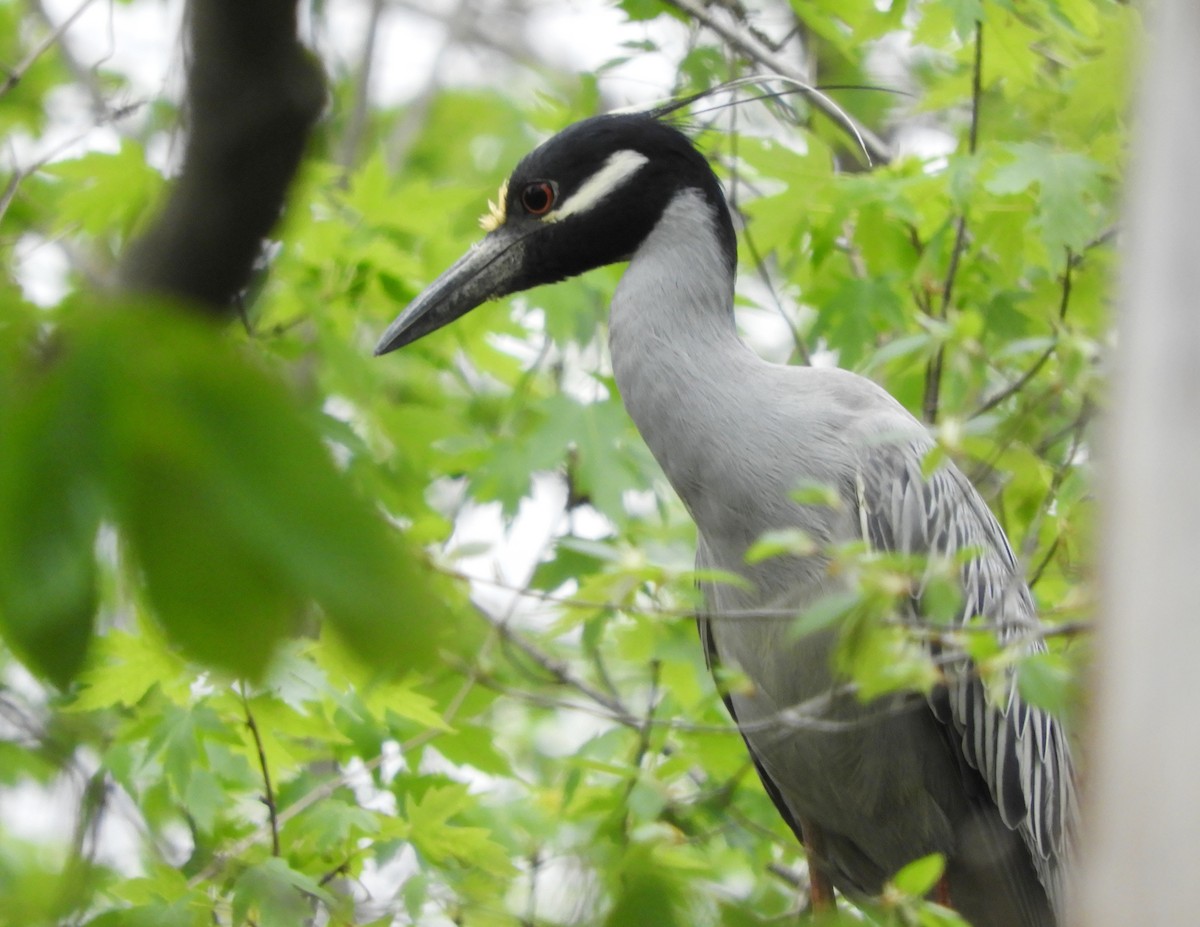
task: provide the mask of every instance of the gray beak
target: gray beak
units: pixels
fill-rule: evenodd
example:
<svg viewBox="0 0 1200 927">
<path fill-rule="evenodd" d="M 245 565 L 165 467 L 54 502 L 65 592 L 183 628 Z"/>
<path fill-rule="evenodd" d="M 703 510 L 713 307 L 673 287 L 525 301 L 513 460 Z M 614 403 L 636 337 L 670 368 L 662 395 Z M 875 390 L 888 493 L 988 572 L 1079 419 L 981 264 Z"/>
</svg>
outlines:
<svg viewBox="0 0 1200 927">
<path fill-rule="evenodd" d="M 387 328 L 373 352 L 377 357 L 407 345 L 451 323 L 482 303 L 520 289 L 525 248 L 523 241 L 528 233 L 502 226 L 478 242 L 419 295 Z"/>
</svg>

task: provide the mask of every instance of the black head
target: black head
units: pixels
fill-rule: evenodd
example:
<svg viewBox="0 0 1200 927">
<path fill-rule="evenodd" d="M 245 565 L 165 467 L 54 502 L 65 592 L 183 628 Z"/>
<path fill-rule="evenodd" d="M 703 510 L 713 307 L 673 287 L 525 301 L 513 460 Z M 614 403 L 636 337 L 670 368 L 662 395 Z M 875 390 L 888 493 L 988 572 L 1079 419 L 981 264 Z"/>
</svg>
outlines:
<svg viewBox="0 0 1200 927">
<path fill-rule="evenodd" d="M 583 273 L 588 270 L 630 258 L 652 230 L 675 195 L 688 188 L 700 191 L 713 209 L 714 221 L 731 269 L 736 259 L 734 230 L 720 185 L 705 159 L 682 132 L 650 114 L 601 115 L 573 124 L 523 158 L 501 189 L 499 201 L 481 221 L 488 234 L 433 283 L 389 326 L 374 352 L 379 355 L 405 345 L 453 321 L 485 301 Z"/>
</svg>

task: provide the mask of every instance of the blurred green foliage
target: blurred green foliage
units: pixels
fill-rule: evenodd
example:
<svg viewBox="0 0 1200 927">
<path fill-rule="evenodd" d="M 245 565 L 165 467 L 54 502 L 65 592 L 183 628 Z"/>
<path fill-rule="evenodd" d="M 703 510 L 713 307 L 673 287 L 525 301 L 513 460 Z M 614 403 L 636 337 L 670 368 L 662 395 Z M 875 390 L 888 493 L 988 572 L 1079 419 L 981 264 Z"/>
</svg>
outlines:
<svg viewBox="0 0 1200 927">
<path fill-rule="evenodd" d="M 70 804 L 67 829 L 50 837 L 0 822 L 0 924 L 295 924 L 314 916 L 326 924 L 764 924 L 789 916 L 803 898 L 804 859 L 761 789 L 708 677 L 694 631 L 693 529 L 624 413 L 600 349 L 613 269 L 487 307 L 393 357 L 369 356 L 381 327 L 477 237 L 476 219 L 512 165 L 543 135 L 605 106 L 604 81 L 511 64 L 514 90 L 430 87 L 415 103 L 353 119 L 357 74 L 332 73 L 333 107 L 294 190 L 267 268 L 248 298 L 244 327 L 216 331 L 172 306 L 97 295 L 129 238 L 143 227 L 165 185 L 145 156 L 178 115 L 162 105 L 122 129 L 117 152 L 73 155 L 13 176 L 0 223 L 0 248 L 13 266 L 35 249 L 58 247 L 69 257 L 64 296 L 39 306 L 15 283 L 0 285 L 0 625 L 0 801 Z M 741 107 L 693 119 L 743 219 L 740 313 L 747 323 L 783 318 L 794 338 L 772 348 L 797 360 L 822 350 L 878 380 L 918 415 L 927 403 L 931 365 L 940 359 L 935 427 L 940 449 L 973 477 L 1005 527 L 1051 621 L 1087 615 L 1090 521 L 1087 426 L 1102 396 L 1117 196 L 1125 149 L 1125 85 L 1141 34 L 1137 11 L 1115 0 L 997 2 L 796 0 L 757 8 L 737 29 L 801 30 L 822 84 L 878 84 L 879 39 L 900 46 L 905 96 L 834 90 L 838 101 L 876 131 L 917 126 L 949 140 L 946 154 L 908 154 L 864 171 L 850 138 L 798 102 L 801 127 Z M 867 693 L 929 687 L 937 677 L 926 651 L 888 621 L 912 565 L 873 560 L 860 593 L 804 619 L 850 626 L 838 658 Z M 462 512 L 494 504 L 507 524 L 532 497 L 537 474 L 553 474 L 560 504 L 548 542 L 521 552 L 533 566 L 527 581 L 476 584 L 474 606 L 456 561 L 479 551 L 453 530 Z M 1045 655 L 1023 661 L 978 627 L 960 635 L 986 679 L 1016 671 L 1026 698 L 1070 715 L 1081 647 L 1063 634 Z M 36 143 L 46 138 L 55 95 L 82 79 L 54 43 L 0 97 L 0 127 Z M 750 69 L 746 60 L 657 0 L 618 3 L 632 22 L 671 23 L 688 40 L 675 93 L 691 92 Z M 953 916 L 923 900 L 941 861 L 912 864 L 867 918 L 882 924 L 951 924 Z M 24 4 L 1 0 L 0 61 L 22 62 L 47 33 Z M 654 52 L 659 35 L 634 26 L 613 60 Z M 977 19 L 983 46 L 976 147 L 969 146 Z M 115 100 L 127 77 L 101 68 L 87 79 Z M 786 555 L 806 538 L 767 537 L 755 557 Z"/>
</svg>

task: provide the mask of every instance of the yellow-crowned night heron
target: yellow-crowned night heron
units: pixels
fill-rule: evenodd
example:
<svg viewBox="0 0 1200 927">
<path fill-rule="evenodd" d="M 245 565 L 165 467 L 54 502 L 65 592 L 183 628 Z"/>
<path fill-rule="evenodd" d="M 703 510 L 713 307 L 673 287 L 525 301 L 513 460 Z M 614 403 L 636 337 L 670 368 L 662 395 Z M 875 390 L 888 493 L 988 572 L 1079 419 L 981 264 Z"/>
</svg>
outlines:
<svg viewBox="0 0 1200 927">
<path fill-rule="evenodd" d="M 732 308 L 736 257 L 735 231 L 718 179 L 687 137 L 655 113 L 598 116 L 572 125 L 523 158 L 483 223 L 489 233 L 417 298 L 386 330 L 375 353 L 387 353 L 442 327 L 485 301 L 619 261 L 630 261 L 611 303 L 610 340 L 613 369 L 626 408 L 699 528 L 698 565 L 743 575 L 746 585 L 709 585 L 701 635 L 709 661 L 736 667 L 752 683 L 726 695 L 764 784 L 782 815 L 810 850 L 810 865 L 850 896 L 870 896 L 906 863 L 935 851 L 944 854 L 947 899 L 977 927 L 1057 925 L 1077 812 L 1069 747 L 1057 722 L 1010 690 L 995 704 L 965 666 L 929 699 L 892 705 L 886 711 L 834 693 L 820 724 L 776 724 L 787 708 L 837 691 L 829 632 L 796 639 L 789 620 L 755 620 L 754 609 L 797 612 L 848 582 L 827 570 L 828 556 L 783 557 L 747 564 L 746 549 L 767 530 L 795 527 L 825 545 L 861 538 L 877 550 L 944 558 L 963 553 L 961 617 L 983 616 L 1009 638 L 1036 634 L 1040 622 L 1006 536 L 974 488 L 951 463 L 924 477 L 921 463 L 932 442 L 926 430 L 884 390 L 867 379 L 841 370 L 780 366 L 760 360 L 737 336 Z M 837 488 L 841 505 L 800 504 L 792 492 L 806 482 Z"/>
</svg>

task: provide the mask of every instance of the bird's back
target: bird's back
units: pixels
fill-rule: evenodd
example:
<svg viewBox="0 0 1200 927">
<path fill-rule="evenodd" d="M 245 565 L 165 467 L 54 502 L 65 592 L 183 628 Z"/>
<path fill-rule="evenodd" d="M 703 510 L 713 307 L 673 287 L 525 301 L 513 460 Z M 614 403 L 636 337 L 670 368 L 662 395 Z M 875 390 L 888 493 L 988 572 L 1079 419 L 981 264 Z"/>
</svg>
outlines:
<svg viewBox="0 0 1200 927">
<path fill-rule="evenodd" d="M 771 461 L 770 467 L 724 475 L 753 487 L 707 486 L 713 497 L 743 499 L 737 512 L 690 500 L 701 538 L 699 565 L 742 574 L 750 585 L 711 585 L 705 590 L 711 617 L 704 632 L 711 658 L 744 673 L 753 685 L 730 692 L 728 702 L 785 819 L 812 821 L 822 829 L 826 868 L 840 889 L 859 896 L 877 894 L 886 879 L 915 858 L 937 851 L 947 856 L 947 874 L 954 905 L 978 927 L 1055 924 L 1043 878 L 1057 891 L 1058 858 L 1047 858 L 1027 825 L 1028 808 L 1016 807 L 1007 823 L 989 775 L 1002 779 L 999 789 L 1017 790 L 1037 772 L 1001 754 L 1034 737 L 1032 724 L 1055 724 L 1039 712 L 1020 732 L 1009 729 L 997 746 L 987 731 L 965 731 L 973 724 L 993 731 L 1013 720 L 982 704 L 983 688 L 964 663 L 948 667 L 967 674 L 935 697 L 944 704 L 943 717 L 923 698 L 899 697 L 863 704 L 832 671 L 833 630 L 797 638 L 794 617 L 826 597 L 849 591 L 852 580 L 829 569 L 828 555 L 773 558 L 751 566 L 745 562 L 744 538 L 798 526 L 821 548 L 863 538 L 880 549 L 937 557 L 972 549 L 974 557 L 963 568 L 964 616 L 979 615 L 1006 627 L 1010 635 L 1037 629 L 1032 603 L 1003 533 L 969 483 L 949 463 L 925 481 L 921 461 L 931 442 L 925 429 L 888 394 L 869 380 L 840 370 L 782 367 L 759 361 L 738 382 L 747 403 L 756 395 L 769 399 L 769 412 L 745 416 L 758 460 Z M 811 484 L 827 487 L 837 504 L 799 504 L 788 489 Z M 1059 775 L 1070 776 L 1066 746 L 1054 726 Z M 1008 794 L 1000 800 L 1017 806 L 1026 796 Z M 1024 759 L 1033 764 L 1035 747 L 1031 739 Z M 981 741 L 964 747 L 964 733 Z"/>
</svg>

